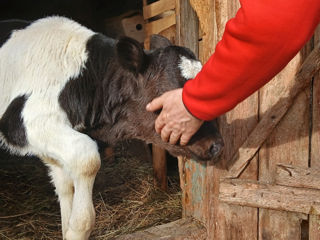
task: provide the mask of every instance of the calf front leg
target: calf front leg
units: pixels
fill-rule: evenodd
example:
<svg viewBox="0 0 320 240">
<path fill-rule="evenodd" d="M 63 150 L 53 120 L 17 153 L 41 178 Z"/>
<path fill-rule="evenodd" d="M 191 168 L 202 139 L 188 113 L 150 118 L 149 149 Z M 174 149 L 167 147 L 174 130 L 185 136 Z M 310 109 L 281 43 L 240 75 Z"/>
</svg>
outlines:
<svg viewBox="0 0 320 240">
<path fill-rule="evenodd" d="M 74 183 L 75 185 L 75 192 L 73 200 L 72 211 L 71 216 L 69 222 L 69 226 L 68 230 L 66 234 L 66 240 L 77 240 L 88 239 L 91 232 L 94 226 L 95 220 L 95 212 L 94 207 L 92 201 L 92 190 L 94 182 L 95 176 L 92 175 L 90 176 L 81 175 L 76 178 Z"/>
<path fill-rule="evenodd" d="M 66 203 L 66 207 L 61 207 L 62 217 L 70 214 L 66 211 L 71 211 L 68 224 L 63 223 L 67 230 L 64 228 L 66 240 L 87 240 L 94 226 L 95 218 L 95 213 L 92 200 L 92 189 L 96 174 L 100 166 L 100 157 L 98 151 L 97 144 L 90 138 L 86 135 L 78 132 L 66 125 L 59 123 L 46 121 L 43 128 L 36 128 L 28 127 L 28 139 L 30 146 L 38 156 L 43 156 L 56 159 L 64 172 L 69 175 L 73 182 L 74 192 L 71 210 L 67 208 L 69 203 Z"/>
<path fill-rule="evenodd" d="M 61 219 L 63 238 L 64 239 L 66 239 L 66 233 L 69 227 L 69 221 L 71 214 L 73 199 L 74 192 L 74 188 L 73 181 L 69 174 L 64 171 L 61 166 L 55 165 L 57 164 L 51 163 L 55 160 L 52 160 L 48 161 L 47 159 L 43 159 L 44 162 L 49 166 L 50 170 L 50 175 L 52 179 L 53 184 L 54 184 L 56 193 L 58 196 L 60 205 Z"/>
</svg>

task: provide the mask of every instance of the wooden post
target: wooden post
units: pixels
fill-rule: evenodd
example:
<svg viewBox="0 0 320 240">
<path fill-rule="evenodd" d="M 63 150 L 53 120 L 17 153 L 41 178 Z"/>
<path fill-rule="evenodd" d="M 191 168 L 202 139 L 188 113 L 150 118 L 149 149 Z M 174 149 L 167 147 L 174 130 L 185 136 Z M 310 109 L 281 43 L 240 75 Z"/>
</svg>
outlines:
<svg viewBox="0 0 320 240">
<path fill-rule="evenodd" d="M 320 168 L 320 72 L 314 78 L 313 86 L 312 91 L 313 89 L 312 100 L 312 126 L 311 124 L 312 129 L 310 129 L 312 134 L 311 137 L 311 146 L 310 167 L 312 168 L 316 167 Z M 316 240 L 320 239 L 320 217 L 315 215 L 310 215 L 309 220 L 309 240 Z M 320 28 L 319 26 L 315 34 L 314 41 L 314 45 L 320 44 Z"/>
<path fill-rule="evenodd" d="M 154 145 L 152 146 L 153 160 L 154 182 L 154 185 L 165 191 L 167 190 L 167 166 L 166 151 L 161 148 L 158 147 Z"/>
<path fill-rule="evenodd" d="M 220 177 L 225 175 L 226 171 L 222 169 L 223 163 L 217 168 L 211 163 L 202 163 L 188 160 L 184 161 L 180 160 L 182 167 L 181 174 L 184 178 L 182 182 L 184 187 L 183 196 L 183 205 L 184 215 L 191 215 L 205 223 L 208 234 L 207 240 L 216 239 L 222 240 L 237 239 L 256 239 L 257 233 L 257 210 L 249 207 L 232 206 L 220 202 L 218 198 Z M 191 0 L 191 5 L 195 10 L 199 19 L 200 27 L 199 57 L 202 62 L 205 63 L 214 51 L 215 45 L 221 37 L 224 30 L 225 24 L 229 18 L 233 17 L 239 5 L 238 0 L 228 1 L 222 1 L 202 0 L 204 1 Z M 254 94 L 251 98 L 240 104 L 234 112 L 228 114 L 220 119 L 220 123 L 223 136 L 226 142 L 225 151 L 223 162 L 233 154 L 246 138 L 250 132 L 255 126 L 258 120 L 256 116 L 258 109 L 258 95 Z M 257 158 L 250 163 L 249 168 L 243 173 L 243 177 L 253 179 L 257 179 Z M 183 20 L 190 18 L 181 13 L 181 28 L 183 28 Z M 180 1 L 181 5 L 189 1 Z M 234 136 L 232 139 L 227 136 Z M 188 35 L 185 35 L 181 41 Z M 183 37 L 183 30 L 181 34 Z"/>
<path fill-rule="evenodd" d="M 174 43 L 175 32 L 176 16 L 174 11 L 176 8 L 176 0 L 161 0 L 147 5 L 147 0 L 143 0 L 143 15 L 146 22 L 146 31 L 145 42 L 144 44 L 146 49 L 148 49 L 150 44 L 150 36 L 153 34 L 160 34 L 166 37 Z M 163 190 L 167 190 L 167 166 L 166 151 L 154 145 L 152 146 L 153 158 L 154 180 L 155 185 Z M 150 21 L 150 19 L 156 17 L 156 20 Z"/>
<path fill-rule="evenodd" d="M 259 153 L 260 162 L 259 167 L 259 180 L 266 182 L 274 182 L 277 163 L 288 164 L 303 167 L 308 167 L 309 131 L 309 119 L 310 113 L 308 108 L 309 104 L 308 93 L 304 91 L 297 96 L 295 102 L 273 132 L 265 142 Z M 299 214 L 273 210 L 259 209 L 259 239 L 269 238 L 271 239 L 294 240 L 301 240 L 301 221 L 304 220 Z M 295 75 L 301 64 L 310 51 L 307 46 L 304 51 L 300 52 L 287 66 L 286 68 L 264 87 L 260 91 L 260 117 L 266 114 L 285 92 L 284 90 L 289 86 L 297 83 L 293 80 Z M 283 224 L 272 224 L 281 221 Z"/>
</svg>

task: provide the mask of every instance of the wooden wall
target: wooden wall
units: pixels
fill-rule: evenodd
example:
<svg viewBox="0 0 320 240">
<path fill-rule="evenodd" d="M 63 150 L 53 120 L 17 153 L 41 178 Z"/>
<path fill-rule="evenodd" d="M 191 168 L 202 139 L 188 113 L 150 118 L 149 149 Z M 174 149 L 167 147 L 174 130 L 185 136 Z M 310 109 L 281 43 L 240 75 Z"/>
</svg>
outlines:
<svg viewBox="0 0 320 240">
<path fill-rule="evenodd" d="M 316 43 L 320 42 L 320 29 L 314 37 L 304 48 L 288 65 L 285 69 L 263 88 L 240 104 L 233 110 L 220 118 L 220 126 L 225 142 L 225 149 L 223 158 L 220 164 L 204 163 L 183 159 L 179 159 L 181 181 L 183 192 L 183 216 L 193 216 L 206 224 L 209 239 L 230 240 L 278 239 L 285 240 L 320 239 L 318 211 L 309 212 L 297 206 L 280 206 L 262 202 L 269 199 L 258 196 L 257 202 L 262 204 L 246 203 L 245 195 L 241 201 L 226 197 L 229 186 L 236 186 L 230 188 L 232 193 L 239 192 L 240 196 L 248 188 L 254 188 L 251 194 L 261 191 L 271 195 L 278 191 L 279 201 L 285 201 L 286 196 L 284 196 L 286 190 L 294 192 L 300 190 L 294 185 L 288 188 L 284 187 L 278 181 L 279 187 L 271 188 L 275 181 L 280 170 L 279 163 L 292 165 L 302 171 L 320 167 L 320 92 L 319 75 L 315 77 L 312 87 L 307 88 L 299 94 L 294 103 L 283 118 L 269 136 L 241 174 L 240 179 L 229 184 L 232 180 L 221 183 L 222 179 L 231 174 L 225 169 L 229 164 L 230 159 L 235 159 L 236 154 L 252 132 L 263 118 L 274 111 L 276 106 L 283 103 L 289 93 L 288 89 L 295 84 L 294 77 L 299 68 Z M 181 44 L 188 46 L 199 51 L 199 57 L 204 63 L 214 51 L 214 47 L 223 34 L 225 23 L 234 16 L 239 6 L 238 0 L 190 0 L 192 8 L 188 5 L 188 1 L 180 1 L 182 11 L 180 13 L 181 28 L 178 32 Z M 197 22 L 198 17 L 200 33 L 194 34 L 187 31 L 188 21 Z M 319 201 L 311 206 L 305 204 L 304 209 L 317 209 Z M 311 192 L 317 196 L 319 188 Z M 300 194 L 312 194 L 306 190 Z M 186 35 L 190 40 L 184 42 Z M 254 149 L 258 146 L 250 146 Z M 224 188 L 220 190 L 220 184 Z M 294 205 L 299 203 L 290 202 Z M 186 14 L 186 8 L 188 13 L 188 18 Z"/>
</svg>

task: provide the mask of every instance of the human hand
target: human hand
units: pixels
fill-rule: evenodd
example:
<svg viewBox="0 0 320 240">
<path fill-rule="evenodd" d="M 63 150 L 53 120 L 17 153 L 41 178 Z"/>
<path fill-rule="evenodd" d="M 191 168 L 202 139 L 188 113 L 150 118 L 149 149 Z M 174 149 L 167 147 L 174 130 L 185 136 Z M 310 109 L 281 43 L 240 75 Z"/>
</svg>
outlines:
<svg viewBox="0 0 320 240">
<path fill-rule="evenodd" d="M 197 131 L 203 123 L 204 121 L 196 118 L 190 114 L 183 104 L 182 97 L 182 88 L 181 88 L 166 92 L 159 97 L 152 100 L 146 107 L 146 111 L 155 111 L 163 108 L 160 114 L 157 118 L 155 122 L 155 129 L 157 133 L 161 135 L 162 140 L 171 144 L 176 144 L 180 138 L 180 145 L 186 145 L 192 137 Z"/>
</svg>

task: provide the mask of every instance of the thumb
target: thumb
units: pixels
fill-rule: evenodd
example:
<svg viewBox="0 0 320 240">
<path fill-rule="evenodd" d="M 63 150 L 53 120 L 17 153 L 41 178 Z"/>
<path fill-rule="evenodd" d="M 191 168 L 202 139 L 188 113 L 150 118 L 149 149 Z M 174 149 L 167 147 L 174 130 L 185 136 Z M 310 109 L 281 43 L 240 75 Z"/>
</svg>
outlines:
<svg viewBox="0 0 320 240">
<path fill-rule="evenodd" d="M 155 111 L 161 109 L 163 106 L 164 98 L 163 100 L 163 95 L 154 99 L 149 103 L 147 104 L 146 109 L 148 111 Z"/>
</svg>

